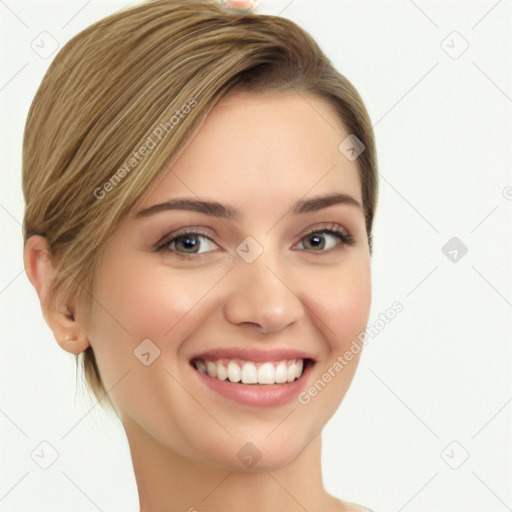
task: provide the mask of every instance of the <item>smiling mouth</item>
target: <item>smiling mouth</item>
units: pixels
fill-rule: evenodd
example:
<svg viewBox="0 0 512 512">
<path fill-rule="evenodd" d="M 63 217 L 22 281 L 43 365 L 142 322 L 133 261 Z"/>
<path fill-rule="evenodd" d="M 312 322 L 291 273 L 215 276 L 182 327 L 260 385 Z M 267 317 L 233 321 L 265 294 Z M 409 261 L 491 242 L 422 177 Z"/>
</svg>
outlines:
<svg viewBox="0 0 512 512">
<path fill-rule="evenodd" d="M 213 361 L 200 358 L 191 359 L 191 365 L 198 371 L 212 378 L 217 380 L 246 385 L 270 385 L 291 383 L 300 378 L 307 367 L 314 364 L 314 361 L 310 359 L 292 359 L 277 361 L 247 361 L 239 359 L 220 359 Z"/>
</svg>

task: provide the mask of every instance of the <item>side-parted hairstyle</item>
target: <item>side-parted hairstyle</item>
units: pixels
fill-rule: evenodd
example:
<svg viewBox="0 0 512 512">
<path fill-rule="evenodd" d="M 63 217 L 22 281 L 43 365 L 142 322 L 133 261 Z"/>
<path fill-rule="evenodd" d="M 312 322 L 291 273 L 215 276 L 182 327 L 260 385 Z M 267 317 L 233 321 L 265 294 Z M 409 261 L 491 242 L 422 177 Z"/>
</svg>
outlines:
<svg viewBox="0 0 512 512">
<path fill-rule="evenodd" d="M 229 92 L 294 92 L 313 95 L 327 101 L 335 110 L 349 134 L 355 135 L 366 147 L 357 159 L 369 247 L 372 255 L 372 225 L 378 197 L 378 175 L 373 128 L 363 101 L 353 85 L 336 70 L 311 36 L 293 22 L 277 16 L 229 13 L 213 0 L 151 0 L 117 12 L 93 24 L 71 39 L 57 54 L 45 75 L 32 103 L 26 123 L 23 144 L 22 185 L 26 205 L 23 224 L 24 243 L 32 234 L 46 237 L 57 268 L 53 285 L 57 300 L 65 304 L 80 304 L 90 312 L 94 279 L 105 242 L 169 168 L 216 103 Z M 81 354 L 86 386 L 106 409 L 115 409 L 100 377 L 93 351 L 91 347 L 76 357 L 77 370 Z"/>
</svg>

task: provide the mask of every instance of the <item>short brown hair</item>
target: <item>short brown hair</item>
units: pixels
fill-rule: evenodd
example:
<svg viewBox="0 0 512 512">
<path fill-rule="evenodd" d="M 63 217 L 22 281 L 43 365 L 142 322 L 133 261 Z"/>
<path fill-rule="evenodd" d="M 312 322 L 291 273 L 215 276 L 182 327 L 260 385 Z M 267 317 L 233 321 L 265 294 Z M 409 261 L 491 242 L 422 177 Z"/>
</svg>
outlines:
<svg viewBox="0 0 512 512">
<path fill-rule="evenodd" d="M 363 101 L 353 85 L 337 71 L 310 35 L 290 20 L 275 16 L 251 14 L 245 15 L 229 14 L 214 0 L 153 0 L 122 10 L 95 23 L 71 39 L 56 56 L 44 77 L 30 108 L 24 132 L 22 182 L 26 205 L 23 226 L 24 241 L 35 234 L 46 237 L 56 263 L 55 292 L 63 303 L 81 303 L 90 308 L 92 285 L 104 242 L 168 168 L 218 101 L 230 91 L 307 93 L 325 100 L 334 107 L 349 134 L 355 135 L 366 147 L 357 159 L 369 246 L 372 254 L 372 225 L 378 197 L 378 177 L 373 129 Z M 87 386 L 104 405 L 113 406 L 101 380 L 93 351 L 90 346 L 83 354 L 83 368 Z M 138 158 L 149 137 L 159 129 L 166 132 L 146 157 Z M 172 116 L 179 117 L 179 123 L 171 122 Z"/>
</svg>

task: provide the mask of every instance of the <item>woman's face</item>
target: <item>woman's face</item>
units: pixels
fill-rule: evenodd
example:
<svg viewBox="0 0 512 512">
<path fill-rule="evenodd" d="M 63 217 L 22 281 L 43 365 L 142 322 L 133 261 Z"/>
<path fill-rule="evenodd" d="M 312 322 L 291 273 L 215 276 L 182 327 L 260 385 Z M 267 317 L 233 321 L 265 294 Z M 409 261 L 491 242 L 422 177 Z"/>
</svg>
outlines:
<svg viewBox="0 0 512 512">
<path fill-rule="evenodd" d="M 215 108 L 171 169 L 109 240 L 95 282 L 92 314 L 86 328 L 106 389 L 110 389 L 131 443 L 159 445 L 189 459 L 242 471 L 250 468 L 246 455 L 261 457 L 255 468 L 273 470 L 294 460 L 321 430 L 338 407 L 351 382 L 361 353 L 352 344 L 367 326 L 371 300 L 370 258 L 363 211 L 357 166 L 337 148 L 348 135 L 330 104 L 309 95 L 284 93 L 259 95 L 239 94 L 225 97 Z M 309 202 L 336 193 L 355 200 Z M 205 375 L 193 365 L 197 361 L 199 367 L 215 373 L 216 377 Z M 268 384 L 230 382 L 241 378 L 250 383 L 259 378 Z M 290 383 L 299 373 L 302 358 L 308 360 L 300 377 Z M 205 201 L 222 204 L 216 207 L 196 206 Z M 183 229 L 200 233 L 183 236 Z M 169 203 L 141 214 L 146 209 Z M 195 203 L 174 203 L 179 199 Z M 289 361 L 300 360 L 295 368 Z"/>
</svg>

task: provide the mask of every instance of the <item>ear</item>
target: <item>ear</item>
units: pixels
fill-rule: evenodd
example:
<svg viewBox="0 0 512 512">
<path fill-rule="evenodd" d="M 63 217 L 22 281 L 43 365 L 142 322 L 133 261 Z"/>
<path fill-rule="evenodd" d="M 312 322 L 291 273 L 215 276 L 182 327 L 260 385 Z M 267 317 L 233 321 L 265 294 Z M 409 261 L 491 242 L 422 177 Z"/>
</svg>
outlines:
<svg viewBox="0 0 512 512">
<path fill-rule="evenodd" d="M 55 274 L 55 265 L 47 239 L 38 235 L 33 235 L 26 242 L 23 255 L 26 274 L 37 292 L 39 298 L 44 319 L 52 331 L 57 342 L 65 350 L 74 354 L 79 354 L 88 348 L 89 344 L 85 331 L 78 323 L 74 315 L 73 306 L 58 303 L 53 285 Z"/>
</svg>

